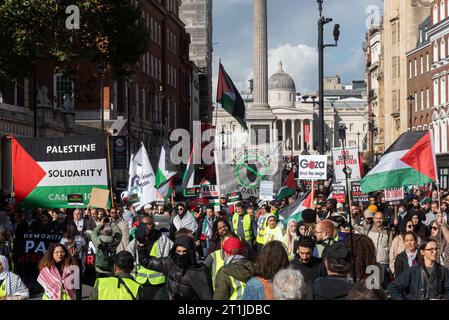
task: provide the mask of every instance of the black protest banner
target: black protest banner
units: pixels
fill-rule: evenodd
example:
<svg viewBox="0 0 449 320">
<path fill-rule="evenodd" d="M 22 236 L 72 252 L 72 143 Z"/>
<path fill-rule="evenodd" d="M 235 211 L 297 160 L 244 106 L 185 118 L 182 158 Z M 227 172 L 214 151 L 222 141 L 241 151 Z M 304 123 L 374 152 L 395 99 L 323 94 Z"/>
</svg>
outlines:
<svg viewBox="0 0 449 320">
<path fill-rule="evenodd" d="M 44 232 L 30 232 L 16 233 L 16 237 L 14 241 L 14 246 L 13 250 L 14 260 L 17 266 L 37 265 L 51 244 L 59 243 L 62 238 L 62 234 L 52 231 L 46 231 Z"/>
</svg>

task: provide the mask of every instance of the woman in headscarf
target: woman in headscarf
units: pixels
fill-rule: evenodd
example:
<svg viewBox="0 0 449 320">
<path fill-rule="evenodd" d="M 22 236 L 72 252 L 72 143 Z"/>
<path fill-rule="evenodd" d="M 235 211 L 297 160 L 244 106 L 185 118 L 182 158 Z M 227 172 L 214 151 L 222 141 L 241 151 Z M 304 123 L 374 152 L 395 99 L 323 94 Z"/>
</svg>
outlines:
<svg viewBox="0 0 449 320">
<path fill-rule="evenodd" d="M 276 240 L 282 242 L 283 240 L 283 230 L 282 225 L 277 223 L 278 221 L 277 216 L 273 214 L 269 214 L 267 218 L 267 227 L 265 231 L 264 238 L 264 244 L 266 244 L 271 241 Z"/>
<path fill-rule="evenodd" d="M 4 256 L 0 254 L 0 300 L 6 299 L 7 300 L 23 300 L 29 298 L 29 291 L 19 276 L 9 271 L 9 266 L 8 259 Z"/>
<path fill-rule="evenodd" d="M 431 236 L 430 235 L 430 231 L 428 227 L 422 222 L 419 216 L 419 212 L 418 211 L 414 211 L 410 216 L 410 220 L 412 221 L 413 225 L 413 231 L 418 235 L 419 239 L 426 239 Z"/>
<path fill-rule="evenodd" d="M 295 243 L 298 239 L 299 238 L 296 233 L 297 223 L 294 219 L 292 219 L 288 221 L 287 225 L 287 229 L 283 239 L 283 243 L 285 244 L 289 258 L 290 262 L 294 258 L 295 254 L 294 245 Z"/>
<path fill-rule="evenodd" d="M 37 281 L 41 284 L 45 291 L 42 300 L 75 300 L 75 289 L 74 281 L 77 282 L 79 274 L 79 268 L 74 258 L 62 244 L 55 244 L 49 248 L 39 263 L 39 268 L 40 272 Z"/>
</svg>

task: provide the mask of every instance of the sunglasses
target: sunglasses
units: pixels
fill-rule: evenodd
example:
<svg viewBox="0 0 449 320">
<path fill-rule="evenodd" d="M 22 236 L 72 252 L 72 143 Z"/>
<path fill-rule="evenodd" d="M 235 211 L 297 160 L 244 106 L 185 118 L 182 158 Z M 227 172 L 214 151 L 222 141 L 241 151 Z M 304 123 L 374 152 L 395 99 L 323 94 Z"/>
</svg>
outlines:
<svg viewBox="0 0 449 320">
<path fill-rule="evenodd" d="M 405 227 L 409 228 L 413 228 L 413 225 L 408 225 Z"/>
<path fill-rule="evenodd" d="M 437 248 L 429 248 L 427 249 L 422 249 L 425 251 L 435 252 L 439 252 L 439 249 Z"/>
<path fill-rule="evenodd" d="M 432 226 L 432 230 L 438 230 L 438 227 Z"/>
<path fill-rule="evenodd" d="M 184 211 L 184 208 L 177 208 L 178 211 Z"/>
</svg>

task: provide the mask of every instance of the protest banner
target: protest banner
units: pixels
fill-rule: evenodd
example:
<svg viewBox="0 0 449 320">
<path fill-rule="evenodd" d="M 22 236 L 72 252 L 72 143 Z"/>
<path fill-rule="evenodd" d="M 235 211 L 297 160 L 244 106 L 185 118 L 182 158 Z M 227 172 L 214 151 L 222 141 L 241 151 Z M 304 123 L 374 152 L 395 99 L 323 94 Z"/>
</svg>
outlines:
<svg viewBox="0 0 449 320">
<path fill-rule="evenodd" d="M 343 155 L 343 148 L 333 148 L 332 151 L 333 156 L 334 172 L 336 181 L 345 181 L 345 172 L 343 171 L 345 167 L 345 163 L 346 163 L 348 174 L 348 180 L 361 180 L 360 172 L 359 159 L 357 147 L 353 146 L 345 147 L 345 152 Z"/>
<path fill-rule="evenodd" d="M 273 198 L 274 185 L 272 181 L 268 181 L 264 180 L 260 182 L 260 192 L 259 199 L 262 200 L 270 201 L 274 199 Z"/>
<path fill-rule="evenodd" d="M 298 158 L 298 180 L 327 180 L 327 156 L 323 155 L 299 155 Z"/>
<path fill-rule="evenodd" d="M 365 204 L 369 203 L 368 196 L 368 194 L 362 192 L 361 189 L 360 185 L 360 181 L 352 181 L 351 184 L 351 196 L 352 202 L 361 203 L 361 204 Z"/>
<path fill-rule="evenodd" d="M 75 206 L 68 204 L 67 194 L 81 194 L 83 198 L 83 205 L 87 206 L 90 196 L 93 187 L 104 189 L 108 189 L 108 180 L 104 136 L 100 135 L 50 138 L 12 138 L 12 166 L 15 198 L 18 206 L 24 208 L 74 208 Z"/>
</svg>

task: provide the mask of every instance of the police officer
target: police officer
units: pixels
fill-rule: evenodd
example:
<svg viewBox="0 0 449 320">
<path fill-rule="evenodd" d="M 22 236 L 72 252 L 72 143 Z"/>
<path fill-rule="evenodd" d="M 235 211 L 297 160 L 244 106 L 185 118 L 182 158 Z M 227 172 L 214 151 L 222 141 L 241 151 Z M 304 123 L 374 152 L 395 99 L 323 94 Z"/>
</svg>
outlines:
<svg viewBox="0 0 449 320">
<path fill-rule="evenodd" d="M 114 268 L 114 277 L 101 278 L 97 279 L 90 297 L 90 300 L 143 300 L 142 289 L 139 283 L 137 283 L 131 275 L 134 265 L 134 259 L 130 252 L 122 251 L 115 255 Z"/>
</svg>

